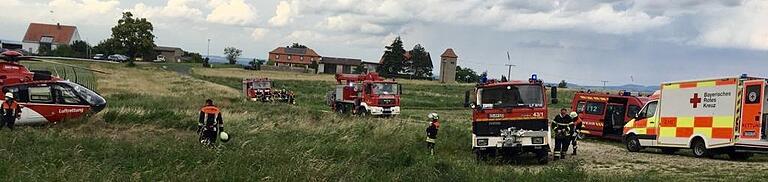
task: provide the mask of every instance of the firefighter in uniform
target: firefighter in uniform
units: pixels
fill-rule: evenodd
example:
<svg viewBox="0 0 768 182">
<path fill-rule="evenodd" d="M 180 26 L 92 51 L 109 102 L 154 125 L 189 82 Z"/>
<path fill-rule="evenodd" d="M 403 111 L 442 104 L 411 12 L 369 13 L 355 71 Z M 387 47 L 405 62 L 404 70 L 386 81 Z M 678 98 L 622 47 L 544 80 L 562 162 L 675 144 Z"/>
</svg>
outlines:
<svg viewBox="0 0 768 182">
<path fill-rule="evenodd" d="M 437 113 L 431 113 L 427 116 L 431 121 L 429 125 L 426 130 L 427 139 L 426 139 L 428 150 L 429 148 L 430 154 L 430 155 L 434 155 L 435 142 L 438 132 L 440 126 L 439 117 Z"/>
<path fill-rule="evenodd" d="M 209 139 L 211 145 L 213 145 L 217 139 L 218 133 L 224 131 L 224 127 L 221 111 L 218 107 L 214 105 L 212 99 L 206 99 L 206 105 L 200 109 L 198 128 L 198 133 L 200 134 L 200 138 L 201 144 L 205 139 Z"/>
<path fill-rule="evenodd" d="M 573 124 L 572 120 L 568 114 L 566 109 L 561 109 L 560 114 L 555 117 L 554 120 L 555 144 L 554 151 L 554 160 L 565 159 L 565 155 L 568 149 L 570 142 L 571 129 Z"/>
<path fill-rule="evenodd" d="M 9 129 L 14 130 L 15 120 L 20 117 L 21 111 L 21 107 L 14 99 L 13 93 L 7 92 L 9 93 L 5 93 L 5 100 L 2 104 L 2 110 L 0 110 L 0 114 L 2 118 L 0 120 L 0 129 L 7 126 Z"/>
<path fill-rule="evenodd" d="M 573 123 L 573 128 L 571 134 L 571 144 L 573 147 L 572 155 L 577 155 L 577 147 L 578 149 L 577 142 L 579 133 L 582 127 L 582 122 L 577 113 L 575 112 L 571 112 L 569 115 Z"/>
</svg>

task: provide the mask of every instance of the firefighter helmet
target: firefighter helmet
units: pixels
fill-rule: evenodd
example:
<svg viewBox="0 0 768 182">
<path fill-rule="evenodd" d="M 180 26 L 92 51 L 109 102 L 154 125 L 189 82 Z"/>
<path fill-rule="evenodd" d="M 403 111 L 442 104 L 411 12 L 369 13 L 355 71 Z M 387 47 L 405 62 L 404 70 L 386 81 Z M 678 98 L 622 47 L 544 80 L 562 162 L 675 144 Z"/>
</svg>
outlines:
<svg viewBox="0 0 768 182">
<path fill-rule="evenodd" d="M 13 93 L 9 92 L 8 91 L 5 95 L 6 98 L 14 98 Z"/>
<path fill-rule="evenodd" d="M 572 118 L 574 118 L 578 117 L 578 114 L 576 112 L 572 112 L 568 115 Z"/>
<path fill-rule="evenodd" d="M 435 120 L 439 119 L 439 117 L 437 113 L 430 113 L 429 115 L 428 113 L 428 118 L 431 119 Z"/>
<path fill-rule="evenodd" d="M 220 135 L 220 139 L 224 142 L 228 142 L 230 138 L 229 139 L 229 135 L 225 132 L 221 132 Z"/>
</svg>

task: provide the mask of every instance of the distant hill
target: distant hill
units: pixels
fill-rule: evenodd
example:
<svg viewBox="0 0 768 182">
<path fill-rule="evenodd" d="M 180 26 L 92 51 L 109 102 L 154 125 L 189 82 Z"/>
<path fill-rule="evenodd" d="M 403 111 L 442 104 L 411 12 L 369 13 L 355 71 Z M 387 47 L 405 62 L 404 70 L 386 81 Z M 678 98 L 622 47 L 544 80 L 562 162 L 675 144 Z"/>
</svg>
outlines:
<svg viewBox="0 0 768 182">
<path fill-rule="evenodd" d="M 625 90 L 631 92 L 653 92 L 657 90 L 659 90 L 659 86 L 648 86 L 633 84 L 624 84 L 626 85 L 616 86 L 606 86 L 605 89 L 610 90 Z M 586 86 L 575 84 L 569 83 L 567 87 L 572 89 L 591 90 L 603 90 L 603 86 Z"/>
<path fill-rule="evenodd" d="M 211 63 L 227 63 L 229 62 L 226 57 L 218 56 L 211 55 L 209 58 Z M 237 63 L 237 64 L 244 65 L 249 65 L 247 64 L 255 58 L 238 58 Z"/>
</svg>

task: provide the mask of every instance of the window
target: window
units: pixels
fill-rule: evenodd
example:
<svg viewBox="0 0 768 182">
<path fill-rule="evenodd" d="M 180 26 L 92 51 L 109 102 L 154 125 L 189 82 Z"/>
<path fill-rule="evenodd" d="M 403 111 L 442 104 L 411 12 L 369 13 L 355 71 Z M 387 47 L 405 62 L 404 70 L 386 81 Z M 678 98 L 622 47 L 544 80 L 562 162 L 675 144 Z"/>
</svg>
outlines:
<svg viewBox="0 0 768 182">
<path fill-rule="evenodd" d="M 279 55 L 275 55 L 275 59 L 279 59 Z"/>
<path fill-rule="evenodd" d="M 300 59 L 301 61 L 305 60 L 303 58 L 305 57 L 301 56 Z"/>
<path fill-rule="evenodd" d="M 51 91 L 50 86 L 36 86 L 34 87 L 29 87 L 29 94 L 30 102 L 37 103 L 53 103 L 53 99 Z"/>
<path fill-rule="evenodd" d="M 599 115 L 603 115 L 603 113 L 605 109 L 605 103 L 591 102 L 587 102 L 585 109 L 586 113 L 588 114 Z"/>
<path fill-rule="evenodd" d="M 288 58 L 286 59 L 291 60 L 292 55 L 291 57 L 290 55 L 286 57 Z"/>
<path fill-rule="evenodd" d="M 641 107 L 636 105 L 629 105 L 627 109 L 627 116 L 630 118 L 634 118 L 636 115 L 641 109 Z"/>
<path fill-rule="evenodd" d="M 82 101 L 77 95 L 74 91 L 73 89 L 59 85 L 54 86 L 54 87 L 57 94 L 57 102 L 55 103 L 62 104 L 80 104 L 83 102 Z"/>
<path fill-rule="evenodd" d="M 543 107 L 543 103 L 542 90 L 541 86 L 531 85 L 521 85 L 513 86 L 504 86 L 488 88 L 484 88 L 480 90 L 480 100 L 482 104 L 491 104 L 495 107 L 517 107 L 521 106 L 536 107 Z"/>
<path fill-rule="evenodd" d="M 576 107 L 576 112 L 579 113 L 584 113 L 585 109 L 586 103 L 585 101 L 582 101 L 578 102 L 578 103 Z"/>
<path fill-rule="evenodd" d="M 649 103 L 648 103 L 644 109 L 640 112 L 642 114 L 639 114 L 645 118 L 649 118 L 655 116 L 656 109 L 657 107 L 658 101 L 654 101 Z"/>
</svg>

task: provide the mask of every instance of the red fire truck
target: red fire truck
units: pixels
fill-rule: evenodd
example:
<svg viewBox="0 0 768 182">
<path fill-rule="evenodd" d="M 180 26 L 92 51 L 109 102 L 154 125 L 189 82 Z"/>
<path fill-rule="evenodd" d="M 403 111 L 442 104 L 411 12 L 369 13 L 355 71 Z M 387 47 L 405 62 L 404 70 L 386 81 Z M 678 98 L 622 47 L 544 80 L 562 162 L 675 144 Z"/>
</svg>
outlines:
<svg viewBox="0 0 768 182">
<path fill-rule="evenodd" d="M 340 113 L 350 113 L 360 115 L 389 116 L 400 115 L 400 101 L 401 87 L 396 81 L 387 81 L 383 79 L 376 73 L 368 73 L 366 74 L 337 74 L 335 76 L 337 83 L 334 90 L 329 92 L 327 96 L 327 104 L 331 107 L 333 111 Z"/>
<path fill-rule="evenodd" d="M 271 79 L 265 78 L 256 78 L 252 79 L 244 79 L 242 83 L 243 83 L 243 92 L 246 97 L 247 98 L 252 101 L 271 102 L 279 102 L 284 103 L 295 104 L 295 96 L 292 91 L 282 90 L 277 90 L 272 88 L 273 83 Z"/>
<path fill-rule="evenodd" d="M 465 98 L 465 106 L 472 108 L 472 147 L 478 159 L 482 160 L 499 155 L 510 156 L 525 152 L 532 152 L 536 154 L 539 163 L 548 163 L 549 145 L 552 141 L 550 131 L 550 123 L 548 119 L 547 103 L 545 97 L 545 88 L 540 80 L 539 81 L 534 74 L 529 81 L 516 81 L 500 82 L 491 80 L 477 85 L 473 92 L 468 92 Z"/>
<path fill-rule="evenodd" d="M 576 111 L 582 121 L 582 126 L 581 133 L 586 135 L 616 140 L 622 140 L 623 129 L 624 125 L 635 116 L 650 98 L 646 97 L 634 96 L 627 92 L 621 92 L 617 94 L 583 92 L 579 92 L 574 95 L 572 103 L 572 111 Z"/>
</svg>

